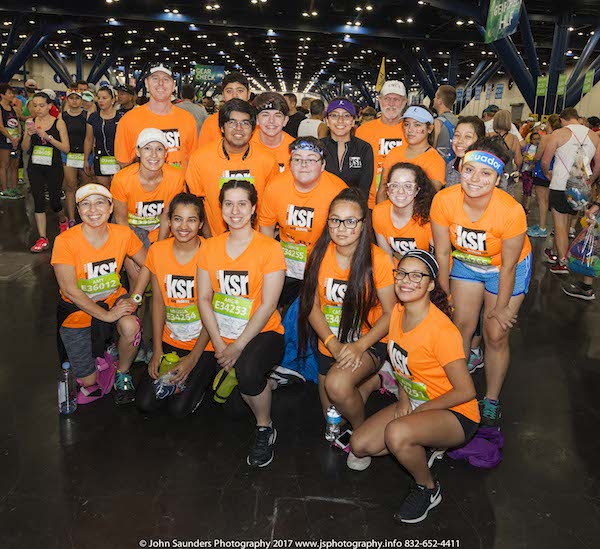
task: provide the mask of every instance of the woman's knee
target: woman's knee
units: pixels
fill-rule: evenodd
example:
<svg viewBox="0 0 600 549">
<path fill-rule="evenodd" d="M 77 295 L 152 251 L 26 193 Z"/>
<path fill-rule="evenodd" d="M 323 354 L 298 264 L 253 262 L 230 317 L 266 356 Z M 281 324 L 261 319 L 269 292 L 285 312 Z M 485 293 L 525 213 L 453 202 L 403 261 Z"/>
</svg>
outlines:
<svg viewBox="0 0 600 549">
<path fill-rule="evenodd" d="M 117 323 L 117 328 L 119 335 L 127 340 L 133 340 L 140 330 L 140 326 L 137 317 L 132 315 L 128 315 L 121 318 Z"/>
<path fill-rule="evenodd" d="M 349 370 L 340 370 L 334 367 L 332 367 L 325 378 L 325 388 L 331 400 L 336 401 L 343 400 L 351 396 L 355 388 L 355 385 L 348 374 Z"/>
<path fill-rule="evenodd" d="M 495 319 L 486 319 L 484 323 L 484 339 L 486 346 L 497 348 L 508 347 L 509 331 L 503 329 Z"/>
<path fill-rule="evenodd" d="M 414 438 L 411 429 L 402 421 L 392 421 L 386 427 L 384 433 L 384 440 L 387 448 L 393 453 L 401 452 L 403 448 L 412 445 Z"/>
</svg>

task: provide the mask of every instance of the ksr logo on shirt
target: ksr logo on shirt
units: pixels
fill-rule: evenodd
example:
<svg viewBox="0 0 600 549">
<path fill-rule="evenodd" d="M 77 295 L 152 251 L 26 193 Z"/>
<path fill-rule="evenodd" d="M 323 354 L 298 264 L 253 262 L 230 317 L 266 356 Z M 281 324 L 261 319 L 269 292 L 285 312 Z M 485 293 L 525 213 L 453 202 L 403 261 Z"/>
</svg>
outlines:
<svg viewBox="0 0 600 549">
<path fill-rule="evenodd" d="M 219 284 L 221 293 L 233 296 L 244 296 L 249 294 L 249 275 L 248 271 L 230 271 L 220 270 L 218 273 Z"/>
<path fill-rule="evenodd" d="M 290 226 L 309 229 L 312 229 L 314 217 L 314 208 L 295 206 L 289 203 L 287 210 L 287 218 L 286 223 Z"/>
<path fill-rule="evenodd" d="M 175 128 L 176 129 L 164 129 L 162 130 L 166 138 L 168 145 L 168 152 L 179 150 L 180 146 L 180 135 L 179 130 Z"/>
<path fill-rule="evenodd" d="M 411 250 L 418 249 L 414 238 L 401 238 L 389 237 L 389 241 L 390 245 L 395 252 L 403 255 Z"/>
<path fill-rule="evenodd" d="M 411 377 L 412 375 L 408 367 L 408 353 L 395 342 L 391 341 L 389 347 L 389 353 L 390 359 L 395 370 L 404 375 Z"/>
<path fill-rule="evenodd" d="M 343 303 L 343 302 L 347 288 L 347 281 L 334 279 L 332 278 L 327 278 L 325 281 L 325 296 L 326 300 L 336 303 Z"/>
<path fill-rule="evenodd" d="M 164 209 L 164 201 L 151 201 L 149 202 L 136 202 L 136 215 L 140 217 L 147 217 L 151 218 L 160 216 Z"/>
<path fill-rule="evenodd" d="M 385 156 L 393 149 L 397 147 L 402 145 L 402 138 L 379 138 L 379 156 Z"/>
<path fill-rule="evenodd" d="M 456 231 L 457 239 L 456 246 L 465 249 L 469 249 L 475 251 L 484 252 L 487 250 L 486 243 L 486 232 L 481 230 L 467 229 L 457 224 Z"/>
<path fill-rule="evenodd" d="M 108 259 L 95 262 L 91 262 L 84 265 L 84 271 L 87 279 L 91 279 L 110 274 L 117 272 L 117 263 L 115 258 Z"/>
<path fill-rule="evenodd" d="M 245 169 L 243 170 L 224 170 L 223 175 L 222 177 L 236 179 L 243 179 L 249 177 L 251 177 L 251 174 L 249 170 Z"/>
<path fill-rule="evenodd" d="M 167 297 L 171 299 L 194 299 L 194 289 L 195 285 L 193 276 L 180 276 L 167 274 L 165 277 L 165 282 Z"/>
</svg>

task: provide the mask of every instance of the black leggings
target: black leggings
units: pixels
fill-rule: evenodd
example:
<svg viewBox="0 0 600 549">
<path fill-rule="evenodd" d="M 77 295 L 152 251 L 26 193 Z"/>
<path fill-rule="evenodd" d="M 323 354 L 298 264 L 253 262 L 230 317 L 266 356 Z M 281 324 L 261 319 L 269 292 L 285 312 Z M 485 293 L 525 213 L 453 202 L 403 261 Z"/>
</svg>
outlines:
<svg viewBox="0 0 600 549">
<path fill-rule="evenodd" d="M 236 375 L 241 395 L 256 396 L 262 393 L 266 386 L 267 380 L 266 376 L 280 361 L 283 356 L 284 348 L 284 336 L 272 331 L 260 333 L 249 342 L 242 352 L 235 365 Z M 214 352 L 204 352 L 200 361 L 205 360 L 211 371 L 215 371 L 219 367 Z"/>
<path fill-rule="evenodd" d="M 185 382 L 186 388 L 182 392 L 163 399 L 156 398 L 154 381 L 146 370 L 136 393 L 136 405 L 141 412 L 152 412 L 166 405 L 171 415 L 179 419 L 186 417 L 197 407 L 213 378 L 216 369 L 203 360 L 205 353 L 203 354 L 189 374 Z M 180 358 L 188 355 L 190 351 L 177 348 L 163 342 L 163 349 L 165 353 L 176 352 Z"/>
<path fill-rule="evenodd" d="M 34 201 L 34 209 L 35 213 L 45 213 L 46 209 L 45 200 L 45 187 L 47 188 L 50 199 L 51 207 L 54 212 L 58 212 L 62 210 L 61 196 L 62 182 L 64 174 L 62 164 L 46 166 L 33 165 L 30 159 L 28 170 L 29 180 Z"/>
</svg>

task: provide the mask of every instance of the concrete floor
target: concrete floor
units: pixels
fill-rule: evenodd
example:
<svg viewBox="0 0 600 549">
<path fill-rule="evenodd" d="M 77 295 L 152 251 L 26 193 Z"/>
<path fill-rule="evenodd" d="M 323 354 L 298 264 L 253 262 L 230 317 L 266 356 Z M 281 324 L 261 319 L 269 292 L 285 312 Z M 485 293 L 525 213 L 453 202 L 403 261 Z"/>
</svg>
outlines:
<svg viewBox="0 0 600 549">
<path fill-rule="evenodd" d="M 8 548 L 135 548 L 153 542 L 180 540 L 400 540 L 435 540 L 425 547 L 596 549 L 600 535 L 600 484 L 596 460 L 600 453 L 600 306 L 564 296 L 559 287 L 561 280 L 536 260 L 530 291 L 511 339 L 512 364 L 503 394 L 505 447 L 503 463 L 492 471 L 482 471 L 446 458 L 434 466 L 443 488 L 443 502 L 419 525 L 396 525 L 391 517 L 409 488 L 410 478 L 391 458 L 378 458 L 366 472 L 352 472 L 345 465 L 345 454 L 326 446 L 316 387 L 311 384 L 283 389 L 274 394 L 273 417 L 279 432 L 274 462 L 265 470 L 251 470 L 244 460 L 254 432 L 250 416 L 233 417 L 207 399 L 193 417 L 179 423 L 164 415 L 144 418 L 133 406 L 117 408 L 109 398 L 78 410 L 72 418 L 60 419 L 56 407 L 55 310 L 57 287 L 49 261 L 50 253 L 29 257 L 27 250 L 34 240 L 26 212 L 30 202 L 0 202 L 0 264 L 32 263 L 16 280 L 0 282 L 0 342 L 3 357 L 0 377 L 0 470 L 0 547 Z M 371 412 L 387 403 L 384 396 L 374 395 L 367 406 Z M 534 240 L 534 255 L 539 259 L 544 243 Z M 480 370 L 475 376 L 479 388 L 484 377 Z"/>
</svg>

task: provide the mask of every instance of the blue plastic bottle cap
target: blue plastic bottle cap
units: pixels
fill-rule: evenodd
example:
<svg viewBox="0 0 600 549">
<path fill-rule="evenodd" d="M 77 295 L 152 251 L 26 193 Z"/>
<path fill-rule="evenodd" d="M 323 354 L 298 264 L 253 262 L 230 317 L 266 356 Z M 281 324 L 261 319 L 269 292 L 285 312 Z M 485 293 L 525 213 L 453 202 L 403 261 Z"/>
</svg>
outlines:
<svg viewBox="0 0 600 549">
<path fill-rule="evenodd" d="M 68 362 L 64 362 L 62 365 L 62 369 L 64 369 L 65 370 L 70 369 L 70 363 Z"/>
</svg>

